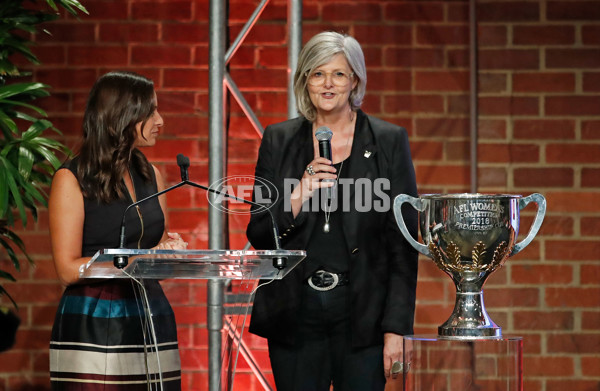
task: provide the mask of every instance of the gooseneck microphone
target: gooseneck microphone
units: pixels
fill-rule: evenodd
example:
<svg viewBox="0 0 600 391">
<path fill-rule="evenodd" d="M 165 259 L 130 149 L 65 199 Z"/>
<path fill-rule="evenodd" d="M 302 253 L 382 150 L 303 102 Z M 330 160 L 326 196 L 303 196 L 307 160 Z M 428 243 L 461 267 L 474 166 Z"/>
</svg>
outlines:
<svg viewBox="0 0 600 391">
<path fill-rule="evenodd" d="M 184 185 L 188 185 L 195 187 L 241 202 L 258 207 L 268 212 L 271 220 L 272 230 L 274 238 L 275 250 L 282 250 L 280 242 L 278 229 L 273 215 L 269 208 L 256 202 L 246 200 L 215 189 L 188 181 L 189 175 L 188 169 L 190 165 L 190 160 L 182 154 L 177 154 L 177 163 L 180 168 L 181 182 L 175 185 L 144 198 L 128 206 L 124 211 L 120 231 L 120 241 L 119 248 L 125 248 L 125 221 L 126 215 L 130 208 L 134 207 L 146 201 L 159 196 Z M 121 269 L 127 266 L 128 262 L 128 256 L 118 255 L 113 258 L 114 267 Z M 284 269 L 287 263 L 287 257 L 277 256 L 273 258 L 273 266 L 279 270 Z"/>
<path fill-rule="evenodd" d="M 332 131 L 326 126 L 322 126 L 317 129 L 315 133 L 315 136 L 318 141 L 319 145 L 319 152 L 320 156 L 329 160 L 332 161 L 331 139 L 333 135 Z M 329 187 L 325 189 L 326 191 L 326 195 L 327 199 L 331 199 L 333 194 L 331 186 Z M 335 179 L 323 179 L 323 182 L 335 182 Z"/>
</svg>

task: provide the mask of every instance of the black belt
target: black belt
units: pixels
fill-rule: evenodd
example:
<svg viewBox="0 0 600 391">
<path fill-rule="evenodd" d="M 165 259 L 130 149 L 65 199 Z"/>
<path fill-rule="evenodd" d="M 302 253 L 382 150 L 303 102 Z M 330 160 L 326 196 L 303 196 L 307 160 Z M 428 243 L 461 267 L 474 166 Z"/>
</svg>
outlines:
<svg viewBox="0 0 600 391">
<path fill-rule="evenodd" d="M 336 273 L 330 272 L 323 270 L 316 270 L 307 280 L 307 282 L 310 287 L 318 291 L 327 291 L 333 289 L 338 286 L 348 285 L 348 278 L 347 273 Z"/>
</svg>

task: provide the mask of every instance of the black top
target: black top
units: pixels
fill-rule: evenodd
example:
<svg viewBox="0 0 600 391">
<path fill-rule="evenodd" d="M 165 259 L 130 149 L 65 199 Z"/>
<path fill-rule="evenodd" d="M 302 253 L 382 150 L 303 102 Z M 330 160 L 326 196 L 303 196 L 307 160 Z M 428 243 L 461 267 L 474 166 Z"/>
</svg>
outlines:
<svg viewBox="0 0 600 391">
<path fill-rule="evenodd" d="M 128 192 L 125 198 L 107 203 L 94 199 L 84 198 L 84 204 L 85 216 L 83 232 L 82 256 L 93 256 L 99 249 L 118 248 L 121 222 L 126 208 L 134 202 Z M 136 207 L 130 208 L 125 221 L 125 232 L 126 236 L 125 247 L 135 249 L 139 248 L 146 249 L 151 248 L 159 243 L 164 231 L 164 216 L 157 197 L 139 204 L 139 215 Z M 152 182 L 146 183 L 135 168 L 131 167 L 130 171 L 137 201 L 157 192 L 157 185 L 154 170 L 150 168 L 152 175 Z M 68 169 L 76 176 L 78 157 L 60 167 Z"/>
<path fill-rule="evenodd" d="M 307 256 L 305 262 L 305 277 L 309 276 L 317 270 L 322 269 L 332 272 L 341 273 L 347 272 L 349 267 L 348 263 L 349 255 L 345 238 L 343 232 L 343 227 L 341 215 L 343 212 L 343 191 L 347 188 L 338 184 L 333 189 L 334 199 L 329 205 L 330 207 L 329 232 L 324 232 L 325 218 L 326 212 L 322 209 L 327 207 L 322 201 L 320 204 L 320 208 L 316 222 L 313 231 L 312 235 L 307 245 Z M 345 178 L 342 163 L 333 164 L 341 178 Z M 320 202 L 326 191 L 323 191 L 318 195 Z"/>
</svg>

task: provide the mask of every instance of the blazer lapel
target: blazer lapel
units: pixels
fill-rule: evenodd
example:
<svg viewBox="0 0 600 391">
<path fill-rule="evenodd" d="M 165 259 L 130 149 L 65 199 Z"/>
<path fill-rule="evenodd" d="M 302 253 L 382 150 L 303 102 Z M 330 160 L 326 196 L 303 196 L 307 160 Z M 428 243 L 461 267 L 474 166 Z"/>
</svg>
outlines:
<svg viewBox="0 0 600 391">
<path fill-rule="evenodd" d="M 360 213 L 355 210 L 356 194 L 356 186 L 354 185 L 357 179 L 365 178 L 372 182 L 379 177 L 379 169 L 377 163 L 377 148 L 374 138 L 367 116 L 360 110 L 357 113 L 357 122 L 351 154 L 346 164 L 341 168 L 347 172 L 342 174 L 342 178 L 350 178 L 353 180 L 352 185 L 349 187 L 350 193 L 349 199 L 350 203 L 350 210 L 342 214 L 343 227 L 349 252 L 351 253 L 359 235 L 358 229 L 361 227 L 360 220 Z"/>
</svg>

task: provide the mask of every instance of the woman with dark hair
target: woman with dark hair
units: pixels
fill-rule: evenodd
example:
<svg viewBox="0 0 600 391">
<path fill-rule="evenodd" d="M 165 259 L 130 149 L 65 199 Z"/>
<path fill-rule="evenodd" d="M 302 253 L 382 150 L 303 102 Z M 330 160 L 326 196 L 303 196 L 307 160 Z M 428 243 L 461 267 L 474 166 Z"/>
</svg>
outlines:
<svg viewBox="0 0 600 391">
<path fill-rule="evenodd" d="M 416 183 L 406 129 L 366 114 L 360 109 L 366 89 L 367 75 L 362 49 L 354 38 L 334 32 L 323 32 L 310 39 L 300 53 L 293 87 L 300 117 L 266 127 L 261 144 L 255 174 L 264 183 L 272 183 L 280 196 L 270 207 L 279 229 L 283 249 L 306 249 L 307 258 L 281 280 L 276 280 L 257 290 L 249 331 L 268 339 L 269 354 L 278 391 L 329 391 L 332 384 L 335 390 L 352 391 L 383 391 L 387 378 L 397 378 L 403 358 L 403 335 L 413 333 L 418 254 L 400 233 L 391 207 L 394 197 L 402 193 L 416 196 Z M 249 240 L 255 249 L 273 249 L 269 215 L 254 207 L 247 230 Z M 320 157 L 319 137 L 330 135 L 331 159 Z M 417 230 L 417 216 L 413 209 L 403 216 L 415 238 Z M 267 199 L 267 187 L 255 187 L 254 199 Z"/>
<path fill-rule="evenodd" d="M 89 281 L 79 279 L 79 270 L 99 249 L 119 247 L 119 230 L 125 209 L 134 202 L 164 189 L 163 181 L 158 170 L 149 163 L 139 148 L 153 146 L 164 122 L 157 109 L 157 99 L 152 80 L 131 72 L 111 72 L 99 78 L 90 92 L 83 120 L 83 142 L 77 156 L 63 165 L 54 176 L 50 192 L 49 207 L 50 231 L 54 263 L 59 279 L 66 287 L 56 314 L 50 346 L 50 375 L 53 390 L 98 390 L 100 385 L 115 390 L 147 390 L 150 384 L 153 389 L 177 390 L 181 388 L 179 355 L 174 314 L 157 280 L 134 281 L 122 278 Z M 167 232 L 166 200 L 164 195 L 130 209 L 126 217 L 126 248 L 143 249 L 185 249 L 187 245 L 179 234 Z M 146 297 L 152 310 L 147 312 L 141 302 Z"/>
</svg>

